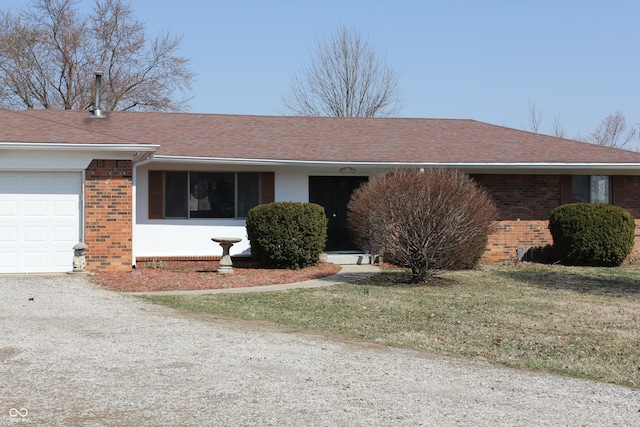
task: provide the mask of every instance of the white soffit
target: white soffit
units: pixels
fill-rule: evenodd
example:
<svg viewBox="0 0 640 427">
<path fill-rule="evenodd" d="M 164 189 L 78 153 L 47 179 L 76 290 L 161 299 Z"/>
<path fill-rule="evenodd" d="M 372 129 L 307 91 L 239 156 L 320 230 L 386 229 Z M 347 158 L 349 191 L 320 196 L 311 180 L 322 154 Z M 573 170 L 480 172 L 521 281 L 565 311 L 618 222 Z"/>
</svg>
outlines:
<svg viewBox="0 0 640 427">
<path fill-rule="evenodd" d="M 136 162 L 150 158 L 160 145 L 136 144 L 59 144 L 37 143 L 0 143 L 0 169 L 11 170 L 23 169 L 52 170 L 68 169 L 73 170 L 81 170 L 85 169 L 93 159 L 113 160 L 130 160 Z"/>
</svg>

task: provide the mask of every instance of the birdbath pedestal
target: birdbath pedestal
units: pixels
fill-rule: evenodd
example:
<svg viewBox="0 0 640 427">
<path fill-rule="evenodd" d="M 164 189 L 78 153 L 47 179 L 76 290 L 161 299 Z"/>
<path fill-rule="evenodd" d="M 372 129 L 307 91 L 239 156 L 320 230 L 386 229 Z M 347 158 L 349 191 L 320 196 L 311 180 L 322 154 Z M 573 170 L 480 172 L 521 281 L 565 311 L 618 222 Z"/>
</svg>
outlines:
<svg viewBox="0 0 640 427">
<path fill-rule="evenodd" d="M 233 244 L 240 242 L 243 239 L 234 237 L 215 237 L 211 239 L 211 240 L 219 244 L 223 248 L 223 253 L 219 263 L 218 272 L 226 274 L 233 273 L 233 266 L 229 251 Z"/>
</svg>

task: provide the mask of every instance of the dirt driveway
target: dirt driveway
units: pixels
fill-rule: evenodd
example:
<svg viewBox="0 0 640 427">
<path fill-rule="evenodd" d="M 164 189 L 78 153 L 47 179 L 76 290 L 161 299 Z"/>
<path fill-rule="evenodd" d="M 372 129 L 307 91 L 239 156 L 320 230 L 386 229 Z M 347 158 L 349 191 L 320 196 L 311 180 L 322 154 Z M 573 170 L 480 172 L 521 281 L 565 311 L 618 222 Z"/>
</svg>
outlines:
<svg viewBox="0 0 640 427">
<path fill-rule="evenodd" d="M 428 355 L 412 351 L 327 339 L 320 335 L 302 333 L 259 324 L 198 318 L 153 305 L 133 297 L 102 290 L 78 276 L 61 275 L 53 276 L 0 276 L 0 425 L 78 426 L 301 426 L 564 425 L 640 425 L 640 392 L 610 385 L 511 370 L 475 362 Z"/>
</svg>

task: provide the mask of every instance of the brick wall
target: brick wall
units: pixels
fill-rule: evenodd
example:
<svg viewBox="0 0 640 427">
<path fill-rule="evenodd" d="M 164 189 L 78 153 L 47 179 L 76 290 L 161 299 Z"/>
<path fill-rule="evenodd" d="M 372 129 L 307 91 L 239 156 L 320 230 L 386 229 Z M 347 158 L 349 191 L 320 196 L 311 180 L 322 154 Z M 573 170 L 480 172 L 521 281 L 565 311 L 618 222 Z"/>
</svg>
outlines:
<svg viewBox="0 0 640 427">
<path fill-rule="evenodd" d="M 629 211 L 636 220 L 635 248 L 630 257 L 630 261 L 634 264 L 640 264 L 640 176 L 622 176 L 620 177 L 623 181 L 623 190 L 622 201 L 617 204 Z"/>
<path fill-rule="evenodd" d="M 517 175 L 509 174 L 507 175 L 470 175 L 474 180 L 487 190 L 499 210 L 501 220 L 533 219 L 538 220 L 546 220 L 554 209 L 560 205 L 560 175 Z"/>
<path fill-rule="evenodd" d="M 560 175 L 472 175 L 475 181 L 482 185 L 491 196 L 499 211 L 499 219 L 496 223 L 496 231 L 491 235 L 482 262 L 513 261 L 517 259 L 517 250 L 521 248 L 542 248 L 553 243 L 548 227 L 548 218 L 552 211 L 560 205 Z M 616 204 L 628 210 L 636 220 L 636 243 L 629 261 L 640 264 L 640 176 L 620 176 L 623 182 L 622 200 L 616 200 Z M 537 256 L 545 256 L 538 251 Z"/>
<path fill-rule="evenodd" d="M 621 203 L 616 203 L 629 211 L 634 218 L 640 218 L 640 176 L 623 176 L 619 177 L 623 180 L 623 194 Z"/>
<path fill-rule="evenodd" d="M 548 227 L 548 221 L 544 220 L 505 220 L 496 222 L 496 230 L 493 234 L 489 236 L 489 241 L 483 258 L 483 262 L 487 263 L 503 261 L 515 261 L 518 248 L 542 248 L 553 243 Z"/>
<path fill-rule="evenodd" d="M 640 265 L 640 219 L 636 219 L 636 223 L 635 244 L 634 249 L 630 257 L 630 261 L 634 264 L 636 265 Z"/>
<path fill-rule="evenodd" d="M 132 268 L 132 162 L 125 160 L 94 160 L 86 170 L 85 191 L 85 242 L 88 246 L 86 257 L 87 265 L 87 271 L 97 271 L 106 269 L 114 271 L 126 271 Z"/>
</svg>

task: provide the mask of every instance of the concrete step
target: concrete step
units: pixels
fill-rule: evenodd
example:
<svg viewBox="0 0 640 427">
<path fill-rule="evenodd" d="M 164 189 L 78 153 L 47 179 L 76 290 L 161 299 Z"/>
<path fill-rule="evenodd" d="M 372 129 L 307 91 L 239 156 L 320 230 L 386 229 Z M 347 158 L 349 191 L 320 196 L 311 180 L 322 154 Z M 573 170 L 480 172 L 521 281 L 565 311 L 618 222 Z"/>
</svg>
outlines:
<svg viewBox="0 0 640 427">
<path fill-rule="evenodd" d="M 371 264 L 371 258 L 370 254 L 358 253 L 326 253 L 326 261 L 332 263 L 342 265 L 354 265 Z"/>
</svg>

